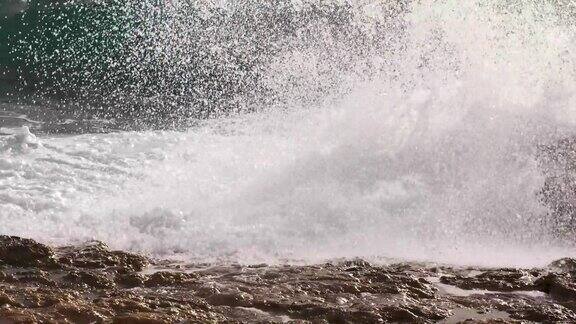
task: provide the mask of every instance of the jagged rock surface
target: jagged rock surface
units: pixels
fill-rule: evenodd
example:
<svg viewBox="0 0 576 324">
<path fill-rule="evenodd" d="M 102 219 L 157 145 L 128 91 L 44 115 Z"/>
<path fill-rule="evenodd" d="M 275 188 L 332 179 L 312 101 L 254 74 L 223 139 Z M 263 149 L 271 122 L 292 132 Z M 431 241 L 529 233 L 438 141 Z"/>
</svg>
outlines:
<svg viewBox="0 0 576 324">
<path fill-rule="evenodd" d="M 0 323 L 197 323 L 216 322 L 239 323 L 377 323 L 381 322 L 442 323 L 474 322 L 481 323 L 576 322 L 576 260 L 562 259 L 543 269 L 503 269 L 457 268 L 424 264 L 407 263 L 379 266 L 361 260 L 337 261 L 316 265 L 259 265 L 245 266 L 234 264 L 184 264 L 153 260 L 134 254 L 111 250 L 102 242 L 92 242 L 79 246 L 51 248 L 31 240 L 0 235 Z"/>
</svg>

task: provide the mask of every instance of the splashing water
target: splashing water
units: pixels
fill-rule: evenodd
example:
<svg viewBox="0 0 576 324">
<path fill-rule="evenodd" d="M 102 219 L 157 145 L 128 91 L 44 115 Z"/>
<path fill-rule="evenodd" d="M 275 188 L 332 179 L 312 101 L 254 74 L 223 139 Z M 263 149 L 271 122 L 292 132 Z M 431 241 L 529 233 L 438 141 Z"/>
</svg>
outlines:
<svg viewBox="0 0 576 324">
<path fill-rule="evenodd" d="M 68 243 L 91 238 L 102 240 L 117 248 L 131 249 L 164 256 L 183 255 L 187 258 L 237 260 L 241 261 L 314 260 L 336 257 L 386 257 L 470 264 L 503 265 L 538 265 L 570 253 L 572 243 L 557 237 L 544 219 L 551 216 L 539 196 L 545 177 L 536 157 L 539 144 L 550 143 L 573 134 L 576 104 L 576 47 L 574 26 L 558 13 L 559 5 L 537 1 L 421 1 L 410 3 L 386 36 L 369 22 L 386 15 L 377 4 L 368 1 L 354 7 L 355 22 L 373 34 L 373 44 L 344 69 L 338 65 L 351 56 L 337 44 L 308 47 L 278 54 L 268 66 L 265 81 L 283 96 L 280 104 L 259 107 L 256 112 L 203 121 L 201 125 L 185 132 L 152 131 L 40 138 L 42 144 L 30 152 L 6 150 L 0 158 L 0 220 L 2 233 L 27 236 L 49 242 Z M 313 102 L 298 99 L 308 93 L 322 93 L 322 100 Z M 330 82 L 329 92 L 316 87 Z M 330 61 L 322 55 L 331 50 Z"/>
</svg>

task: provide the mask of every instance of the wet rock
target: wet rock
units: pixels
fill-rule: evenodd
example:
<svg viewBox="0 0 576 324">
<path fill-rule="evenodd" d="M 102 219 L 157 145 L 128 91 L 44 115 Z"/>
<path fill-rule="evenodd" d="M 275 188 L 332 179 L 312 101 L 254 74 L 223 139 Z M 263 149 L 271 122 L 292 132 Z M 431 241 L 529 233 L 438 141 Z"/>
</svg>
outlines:
<svg viewBox="0 0 576 324">
<path fill-rule="evenodd" d="M 212 282 L 207 282 L 209 283 L 201 283 L 199 286 L 195 287 L 195 291 L 197 296 L 204 298 L 207 298 L 215 294 L 221 293 L 219 288 L 216 284 Z"/>
<path fill-rule="evenodd" d="M 253 298 L 250 294 L 243 292 L 228 292 L 226 293 L 218 293 L 214 294 L 207 298 L 207 302 L 215 306 L 245 307 L 251 307 Z"/>
<path fill-rule="evenodd" d="M 94 302 L 97 305 L 103 308 L 112 310 L 113 312 L 122 313 L 150 312 L 152 312 L 152 308 L 148 306 L 144 299 L 127 295 L 129 296 L 109 296 L 102 298 L 95 299 Z"/>
<path fill-rule="evenodd" d="M 574 322 L 576 319 L 576 314 L 568 309 L 558 304 L 543 301 L 535 303 L 533 299 L 525 297 L 520 297 L 508 295 L 501 295 L 499 298 L 499 304 L 495 305 L 496 309 L 503 311 L 509 314 L 511 318 L 521 320 L 542 323 Z"/>
<path fill-rule="evenodd" d="M 56 268 L 58 265 L 55 259 L 53 251 L 48 247 L 32 240 L 11 236 L 0 236 L 0 264 L 21 267 Z"/>
<path fill-rule="evenodd" d="M 322 316 L 330 323 L 382 323 L 383 319 L 381 315 L 375 312 L 364 310 L 344 310 L 335 308 L 333 309 L 329 309 L 325 311 L 325 315 Z"/>
<path fill-rule="evenodd" d="M 372 281 L 372 283 L 367 291 L 374 293 L 405 294 L 417 298 L 434 298 L 437 289 L 424 279 L 422 278 L 418 279 L 410 275 L 399 275 L 390 273 L 386 271 L 374 271 L 365 275 Z"/>
<path fill-rule="evenodd" d="M 147 280 L 146 276 L 143 275 L 138 273 L 129 273 L 125 274 L 117 274 L 115 280 L 116 283 L 120 285 L 124 286 L 128 288 L 140 287 L 144 285 L 145 281 Z"/>
<path fill-rule="evenodd" d="M 31 270 L 19 271 L 12 274 L 12 281 L 16 281 L 26 283 L 31 283 L 35 282 L 47 286 L 56 286 L 55 282 L 49 278 L 49 274 L 45 271 L 41 270 L 33 269 Z"/>
<path fill-rule="evenodd" d="M 149 276 L 147 280 L 143 283 L 148 287 L 168 286 L 172 286 L 181 285 L 188 282 L 192 282 L 195 278 L 195 276 L 191 274 L 184 273 L 168 272 L 160 271 L 162 272 L 157 272 Z"/>
<path fill-rule="evenodd" d="M 79 246 L 74 246 L 59 248 L 57 251 L 60 257 L 59 261 L 64 264 L 67 264 L 75 267 L 91 269 L 101 269 L 110 267 L 114 267 L 124 269 L 124 272 L 129 271 L 141 271 L 149 264 L 148 260 L 144 257 L 137 255 L 120 251 L 110 251 L 106 244 L 98 241 L 93 241 Z"/>
<path fill-rule="evenodd" d="M 114 288 L 115 284 L 109 279 L 103 275 L 95 273 L 84 271 L 72 271 L 65 276 L 64 279 L 69 282 L 94 288 L 103 289 L 109 289 Z"/>
<path fill-rule="evenodd" d="M 529 272 L 524 270 L 510 269 L 499 269 L 497 270 L 487 270 L 475 276 L 462 276 L 458 275 L 454 276 L 443 276 L 439 279 L 442 283 L 455 286 L 467 290 L 476 289 L 496 291 L 502 291 L 506 292 L 522 290 L 529 290 L 534 289 L 533 280 L 533 275 Z"/>
<path fill-rule="evenodd" d="M 160 324 L 171 323 L 165 320 L 159 319 L 147 314 L 135 314 L 131 315 L 118 316 L 112 320 L 112 324 Z"/>
<path fill-rule="evenodd" d="M 360 271 L 371 267 L 370 263 L 362 259 L 355 259 L 353 260 L 347 260 L 343 262 L 342 261 L 339 265 L 345 269 L 345 271 Z"/>
<path fill-rule="evenodd" d="M 0 281 L 12 281 L 14 279 L 12 275 L 9 275 L 2 271 L 0 271 Z"/>
<path fill-rule="evenodd" d="M 414 323 L 423 321 L 418 316 L 408 309 L 398 306 L 385 306 L 380 309 L 380 313 L 383 319 L 387 322 L 410 322 Z"/>
<path fill-rule="evenodd" d="M 560 272 L 575 272 L 576 270 L 576 259 L 570 258 L 564 258 L 552 262 L 549 264 L 547 268 L 553 271 Z"/>
<path fill-rule="evenodd" d="M 93 323 L 102 322 L 104 319 L 102 315 L 95 311 L 84 305 L 81 306 L 74 303 L 69 303 L 65 304 L 61 304 L 56 307 L 56 312 L 64 318 L 73 323 Z"/>
<path fill-rule="evenodd" d="M 380 266 L 360 260 L 338 261 L 315 265 L 266 265 L 244 266 L 236 264 L 188 264 L 155 261 L 153 266 L 163 271 L 146 274 L 139 272 L 147 263 L 146 258 L 124 252 L 110 251 L 103 243 L 93 242 L 84 245 L 51 249 L 29 240 L 9 238 L 4 246 L 0 282 L 0 319 L 17 323 L 189 323 L 223 322 L 232 323 L 280 323 L 285 322 L 320 323 L 366 323 L 399 322 L 428 323 L 469 319 L 474 322 L 509 323 L 518 321 L 547 322 L 576 322 L 576 287 L 570 259 L 560 260 L 546 269 L 469 269 L 408 263 Z M 14 250 L 23 249 L 25 255 L 38 257 L 36 262 L 14 256 Z M 55 254 L 60 262 L 59 266 L 54 266 Z M 480 289 L 482 293 L 472 292 L 468 289 Z M 17 246 L 13 250 L 6 246 Z"/>
<path fill-rule="evenodd" d="M 38 323 L 37 317 L 25 311 L 20 310 L 4 309 L 0 309 L 0 319 L 5 323 L 31 324 Z"/>
<path fill-rule="evenodd" d="M 539 290 L 548 294 L 553 298 L 557 300 L 563 301 L 576 300 L 576 283 L 568 275 L 551 273 L 538 279 L 535 283 L 535 285 Z"/>
<path fill-rule="evenodd" d="M 14 300 L 14 299 L 9 296 L 5 294 L 0 292 L 0 307 L 7 305 L 10 306 L 21 307 L 21 305 Z"/>
</svg>

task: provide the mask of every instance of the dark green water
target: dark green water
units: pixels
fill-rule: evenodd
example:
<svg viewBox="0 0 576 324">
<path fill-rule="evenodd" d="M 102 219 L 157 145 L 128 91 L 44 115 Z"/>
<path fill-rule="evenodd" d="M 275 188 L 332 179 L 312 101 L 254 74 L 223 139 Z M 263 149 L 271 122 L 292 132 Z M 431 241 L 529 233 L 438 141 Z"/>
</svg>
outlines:
<svg viewBox="0 0 576 324">
<path fill-rule="evenodd" d="M 151 120 L 153 124 L 164 124 L 158 119 L 201 118 L 217 116 L 227 112 L 249 111 L 280 102 L 299 100 L 311 105 L 339 91 L 344 81 L 340 77 L 358 69 L 358 58 L 367 58 L 360 74 L 367 79 L 378 73 L 376 65 L 369 62 L 372 56 L 385 60 L 403 49 L 398 44 L 405 29 L 402 16 L 410 11 L 410 2 L 406 0 L 388 1 L 381 5 L 387 7 L 385 16 L 372 23 L 369 33 L 356 20 L 352 3 L 336 1 L 287 1 L 275 0 L 264 3 L 246 0 L 229 2 L 219 6 L 203 6 L 201 1 L 165 1 L 161 0 L 129 1 L 114 0 L 94 1 L 18 0 L 5 0 L 0 6 L 0 97 L 18 101 L 49 100 L 69 111 L 70 104 L 89 114 L 99 114 L 108 117 L 126 116 L 130 119 Z M 276 65 L 291 53 L 316 54 L 321 62 L 329 62 L 329 68 L 319 72 L 323 78 L 321 82 L 306 80 L 306 76 L 281 76 L 288 73 Z M 559 20 L 569 21 L 574 7 L 565 1 L 553 1 Z M 502 1 L 502 10 L 511 14 L 521 6 L 511 5 L 514 1 Z M 286 91 L 305 83 L 301 91 Z M 402 74 L 397 70 L 390 70 L 391 74 Z"/>
<path fill-rule="evenodd" d="M 81 1 L 63 3 L 33 0 L 26 6 L 11 5 L 3 7 L 4 18 L 0 21 L 0 68 L 3 72 L 3 85 L 15 90 L 17 100 L 30 96 L 45 98 L 68 104 L 79 103 L 83 110 L 107 115 L 136 117 L 140 120 L 170 118 L 204 118 L 232 111 L 243 111 L 281 101 L 286 88 L 301 81 L 287 79 L 288 86 L 269 85 L 267 76 L 274 75 L 274 63 L 284 55 L 294 51 L 303 52 L 309 51 L 322 52 L 322 60 L 335 63 L 330 81 L 316 84 L 310 91 L 299 93 L 303 100 L 311 101 L 325 96 L 335 85 L 338 73 L 351 68 L 357 56 L 381 50 L 383 42 L 368 35 L 355 24 L 350 4 L 311 2 L 303 5 L 277 0 L 264 4 L 253 1 L 239 1 L 223 6 L 202 6 L 200 2 L 128 1 L 111 0 L 100 3 Z M 328 48 L 334 41 L 347 48 L 348 58 L 343 60 Z M 391 1 L 390 19 L 402 12 L 404 1 Z M 378 22 L 385 35 L 393 35 L 389 20 Z"/>
<path fill-rule="evenodd" d="M 78 91 L 83 87 L 103 79 L 120 57 L 120 53 L 125 43 L 127 33 L 131 27 L 127 6 L 115 1 L 99 4 L 88 2 L 75 2 L 63 4 L 52 1 L 33 0 L 26 5 L 19 5 L 13 0 L 14 5 L 3 8 L 4 16 L 0 25 L 0 46 L 2 55 L 0 64 L 12 75 L 17 71 L 21 82 L 28 87 L 50 89 L 54 95 L 65 95 L 72 91 Z"/>
</svg>

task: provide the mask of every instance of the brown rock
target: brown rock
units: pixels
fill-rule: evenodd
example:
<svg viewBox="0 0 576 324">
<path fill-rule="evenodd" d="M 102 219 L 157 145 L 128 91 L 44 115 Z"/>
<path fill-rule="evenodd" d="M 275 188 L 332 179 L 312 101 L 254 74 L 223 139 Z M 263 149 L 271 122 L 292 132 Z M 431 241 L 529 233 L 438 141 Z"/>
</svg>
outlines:
<svg viewBox="0 0 576 324">
<path fill-rule="evenodd" d="M 251 307 L 253 298 L 250 294 L 243 292 L 228 292 L 226 293 L 218 293 L 214 294 L 207 298 L 208 303 L 215 306 L 245 307 Z"/>
<path fill-rule="evenodd" d="M 0 264 L 4 264 L 19 267 L 29 267 L 54 268 L 58 266 L 52 250 L 48 247 L 32 240 L 11 236 L 0 236 Z"/>
<path fill-rule="evenodd" d="M 153 274 L 149 276 L 145 283 L 146 287 L 168 286 L 172 286 L 181 285 L 187 282 L 191 282 L 195 279 L 195 275 L 191 274 L 184 273 L 172 272 L 161 271 Z"/>
<path fill-rule="evenodd" d="M 141 315 L 136 314 L 132 315 L 127 315 L 119 316 L 115 317 L 112 321 L 113 324 L 161 324 L 168 323 L 170 322 L 164 320 L 153 318 L 153 316 L 147 315 Z"/>
<path fill-rule="evenodd" d="M 239 323 L 262 322 L 366 323 L 399 322 L 433 323 L 459 315 L 456 310 L 469 309 L 471 321 L 491 321 L 576 322 L 576 283 L 567 261 L 554 266 L 556 271 L 542 277 L 546 269 L 490 269 L 473 276 L 479 270 L 445 266 L 432 270 L 424 265 L 409 263 L 381 266 L 357 260 L 311 265 L 257 265 L 252 267 L 235 264 L 184 264 L 159 261 L 154 264 L 170 270 L 145 275 L 131 269 L 142 269 L 145 258 L 122 252 L 111 252 L 102 243 L 91 243 L 86 245 L 54 249 L 61 262 L 59 267 L 47 267 L 45 262 L 23 262 L 4 246 L 4 268 L 0 268 L 4 274 L 0 280 L 0 323 L 5 319 L 10 323 L 159 323 L 216 322 Z M 16 238 L 10 238 L 11 245 L 24 246 L 29 256 L 34 251 L 40 251 L 38 260 L 51 260 L 50 248 L 33 250 L 37 243 Z M 436 283 L 443 274 L 442 282 L 465 288 L 494 290 L 483 294 L 461 294 Z M 536 288 L 549 294 L 553 298 L 543 298 L 537 294 L 517 293 L 516 289 L 529 289 Z"/>
<path fill-rule="evenodd" d="M 37 319 L 34 315 L 28 314 L 26 311 L 7 309 L 0 309 L 0 323 L 3 324 L 30 324 L 34 324 L 39 323 Z"/>
<path fill-rule="evenodd" d="M 116 283 L 120 285 L 124 286 L 128 288 L 139 287 L 143 286 L 145 281 L 147 280 L 146 276 L 145 276 L 141 274 L 132 272 L 133 273 L 121 274 L 117 274 L 115 280 Z"/>
<path fill-rule="evenodd" d="M 109 279 L 103 275 L 91 272 L 83 271 L 72 271 L 67 275 L 63 278 L 69 282 L 82 285 L 87 285 L 85 286 L 101 289 L 107 289 L 114 288 L 115 284 Z"/>
<path fill-rule="evenodd" d="M 92 241 L 79 246 L 72 246 L 60 248 L 57 251 L 60 256 L 60 262 L 66 264 L 81 268 L 94 269 L 99 269 L 113 267 L 126 269 L 126 271 L 141 271 L 149 262 L 145 257 L 120 251 L 110 251 L 107 245 L 98 241 Z"/>
<path fill-rule="evenodd" d="M 465 290 L 478 289 L 496 291 L 503 291 L 508 292 L 522 290 L 530 290 L 534 289 L 532 282 L 533 275 L 529 271 L 514 269 L 498 269 L 494 270 L 490 269 L 478 275 L 469 277 L 460 275 L 452 276 L 444 276 L 440 278 L 441 282 L 445 284 L 453 285 Z"/>
<path fill-rule="evenodd" d="M 21 305 L 15 301 L 14 300 L 14 299 L 9 296 L 5 294 L 0 292 L 0 307 L 4 306 L 5 305 L 12 306 L 21 307 Z"/>
<path fill-rule="evenodd" d="M 576 300 L 576 285 L 571 279 L 571 278 L 563 274 L 558 274 L 552 273 L 538 279 L 535 283 L 535 286 L 541 291 L 549 294 L 553 298 L 557 300 L 564 301 Z"/>
<path fill-rule="evenodd" d="M 67 304 L 61 304 L 56 307 L 56 312 L 65 318 L 73 323 L 93 323 L 102 322 L 103 320 L 102 316 L 93 310 L 84 306 L 79 305 L 72 303 Z"/>
<path fill-rule="evenodd" d="M 554 270 L 554 271 L 565 272 L 572 272 L 576 271 L 576 259 L 572 258 L 564 258 L 551 262 L 548 266 L 548 268 Z"/>
<path fill-rule="evenodd" d="M 50 279 L 48 274 L 46 271 L 35 269 L 28 270 L 22 271 L 17 272 L 12 275 L 14 281 L 26 283 L 30 282 L 33 283 L 38 283 L 42 285 L 49 286 L 54 286 L 57 284 L 52 280 Z"/>
</svg>

